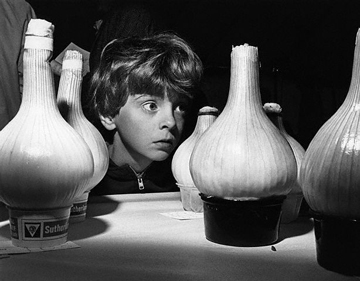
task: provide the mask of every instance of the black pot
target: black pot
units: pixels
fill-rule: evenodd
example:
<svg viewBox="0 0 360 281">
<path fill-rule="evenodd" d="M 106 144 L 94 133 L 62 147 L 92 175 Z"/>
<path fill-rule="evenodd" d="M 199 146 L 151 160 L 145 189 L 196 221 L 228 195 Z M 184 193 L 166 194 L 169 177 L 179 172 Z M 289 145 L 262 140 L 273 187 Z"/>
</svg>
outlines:
<svg viewBox="0 0 360 281">
<path fill-rule="evenodd" d="M 328 270 L 347 275 L 360 276 L 360 221 L 358 220 L 327 216 L 311 211 L 310 213 L 314 220 L 314 226 L 316 242 L 317 258 L 319 265 Z"/>
<path fill-rule="evenodd" d="M 213 242 L 226 245 L 247 247 L 252 246 L 262 246 L 272 244 L 278 240 L 279 234 L 279 227 L 281 215 L 282 204 L 286 196 L 276 196 L 260 200 L 240 201 L 229 200 L 200 194 L 203 201 L 205 232 L 206 239 Z"/>
</svg>

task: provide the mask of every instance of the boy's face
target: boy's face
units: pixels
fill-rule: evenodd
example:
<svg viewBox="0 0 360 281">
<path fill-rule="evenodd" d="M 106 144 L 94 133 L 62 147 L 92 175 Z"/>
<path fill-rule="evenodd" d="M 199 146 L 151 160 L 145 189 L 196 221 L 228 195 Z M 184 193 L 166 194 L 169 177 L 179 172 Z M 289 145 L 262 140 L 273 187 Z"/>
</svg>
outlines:
<svg viewBox="0 0 360 281">
<path fill-rule="evenodd" d="M 127 152 L 138 162 L 150 164 L 153 161 L 161 161 L 166 159 L 177 146 L 183 129 L 185 116 L 189 103 L 187 98 L 179 95 L 171 98 L 167 95 L 160 97 L 149 95 L 130 95 L 125 105 L 120 110 L 113 120 L 122 143 Z"/>
</svg>

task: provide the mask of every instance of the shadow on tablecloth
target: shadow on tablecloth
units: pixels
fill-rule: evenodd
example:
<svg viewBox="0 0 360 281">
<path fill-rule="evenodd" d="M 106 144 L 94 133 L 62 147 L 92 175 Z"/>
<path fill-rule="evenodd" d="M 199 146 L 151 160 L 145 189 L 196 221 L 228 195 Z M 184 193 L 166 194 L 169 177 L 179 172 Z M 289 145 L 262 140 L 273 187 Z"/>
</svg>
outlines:
<svg viewBox="0 0 360 281">
<path fill-rule="evenodd" d="M 106 232 L 109 227 L 109 225 L 104 221 L 100 219 L 94 218 L 86 218 L 86 220 L 80 223 L 71 223 L 69 227 L 68 240 L 75 241 L 84 239 L 96 236 Z"/>
<path fill-rule="evenodd" d="M 115 201 L 107 197 L 97 196 L 95 197 L 89 197 L 86 213 L 86 218 L 84 221 L 76 223 L 70 223 L 69 230 L 69 239 L 73 241 L 79 240 L 95 236 L 107 231 L 109 227 L 108 223 L 97 217 L 112 213 L 118 208 L 119 202 Z"/>
<path fill-rule="evenodd" d="M 307 217 L 300 217 L 295 221 L 291 223 L 285 224 L 280 224 L 279 240 L 276 242 L 279 242 L 288 238 L 303 235 L 313 230 L 313 220 L 309 217 L 305 216 Z"/>
<path fill-rule="evenodd" d="M 86 214 L 87 218 L 92 217 L 96 217 L 112 213 L 113 212 L 117 209 L 120 203 L 120 202 L 113 200 L 112 199 L 105 196 L 90 196 L 88 200 L 88 202 Z"/>
</svg>

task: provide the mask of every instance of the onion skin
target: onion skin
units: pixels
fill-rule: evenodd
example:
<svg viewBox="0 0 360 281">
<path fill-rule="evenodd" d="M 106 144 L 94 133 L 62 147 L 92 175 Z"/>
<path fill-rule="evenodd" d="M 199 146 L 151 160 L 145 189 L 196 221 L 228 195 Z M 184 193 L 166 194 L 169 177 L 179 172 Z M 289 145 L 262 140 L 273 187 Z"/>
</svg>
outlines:
<svg viewBox="0 0 360 281">
<path fill-rule="evenodd" d="M 89 178 L 89 182 L 87 183 L 85 192 L 88 192 L 99 183 L 104 176 L 108 168 L 109 162 L 109 153 L 105 141 L 100 133 L 91 122 L 86 119 L 81 106 L 81 94 L 82 72 L 82 56 L 80 52 L 73 50 L 69 50 L 64 54 L 63 66 L 60 79 L 57 100 L 60 112 L 65 119 L 83 138 L 91 150 L 94 162 L 94 172 L 93 176 Z"/>
<path fill-rule="evenodd" d="M 24 48 L 24 84 L 23 99 L 18 113 L 3 129 L 0 133 L 0 196 L 2 201 L 12 208 L 37 210 L 35 209 L 49 209 L 67 207 L 71 206 L 75 197 L 81 195 L 84 191 L 84 184 L 93 174 L 93 161 L 90 149 L 85 142 L 62 117 L 57 107 L 54 82 L 49 60 L 53 50 L 37 48 Z"/>
<path fill-rule="evenodd" d="M 348 93 L 343 103 L 335 113 L 318 131 L 307 148 L 301 168 L 300 179 L 305 199 L 312 210 L 326 215 L 354 219 L 360 219 L 360 127 L 360 43 L 360 28 L 357 33 L 352 72 L 352 76 Z"/>
<path fill-rule="evenodd" d="M 278 129 L 288 142 L 291 147 L 295 157 L 297 168 L 297 179 L 291 189 L 290 194 L 302 194 L 302 190 L 300 184 L 300 173 L 301 165 L 305 153 L 305 149 L 301 145 L 301 144 L 290 135 L 287 132 L 284 126 L 281 112 L 282 112 L 281 106 L 275 103 L 266 103 L 263 107 L 269 118 Z"/>
<path fill-rule="evenodd" d="M 290 223 L 294 221 L 298 218 L 299 213 L 303 199 L 303 195 L 302 190 L 300 184 L 300 175 L 301 163 L 303 159 L 305 152 L 304 148 L 291 136 L 287 132 L 284 126 L 282 116 L 282 109 L 280 105 L 276 103 L 266 103 L 263 107 L 267 115 L 272 122 L 279 130 L 291 147 L 295 157 L 297 168 L 297 178 L 294 182 L 289 193 L 284 201 L 282 206 L 282 210 L 281 223 Z"/>
<path fill-rule="evenodd" d="M 201 136 L 194 149 L 190 161 L 190 171 L 196 187 L 204 194 L 228 199 L 253 200 L 274 196 L 288 194 L 293 183 L 296 179 L 297 173 L 295 158 L 289 144 L 268 118 L 263 110 L 261 101 L 259 79 L 258 51 L 256 47 L 249 46 L 245 44 L 233 48 L 231 55 L 231 73 L 229 95 L 228 100 L 223 111 L 209 129 Z"/>
<path fill-rule="evenodd" d="M 187 186 L 195 186 L 191 176 L 189 164 L 191 155 L 193 150 L 196 143 L 200 137 L 213 123 L 216 119 L 218 115 L 218 109 L 213 107 L 205 106 L 199 110 L 197 121 L 196 125 L 193 132 L 178 148 L 174 154 L 172 161 L 172 172 L 175 178 L 178 183 Z"/>
</svg>

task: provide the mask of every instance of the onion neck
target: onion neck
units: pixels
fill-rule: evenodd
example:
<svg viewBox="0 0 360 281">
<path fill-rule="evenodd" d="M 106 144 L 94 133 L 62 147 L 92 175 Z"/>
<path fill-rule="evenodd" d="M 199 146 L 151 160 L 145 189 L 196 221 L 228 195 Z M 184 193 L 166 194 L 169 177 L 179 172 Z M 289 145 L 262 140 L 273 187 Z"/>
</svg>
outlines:
<svg viewBox="0 0 360 281">
<path fill-rule="evenodd" d="M 25 49 L 24 54 L 24 86 L 22 102 L 20 109 L 35 110 L 33 111 L 45 110 L 49 114 L 54 111 L 57 107 L 55 95 L 54 77 L 49 62 L 52 52 L 48 50 L 34 49 Z"/>
<path fill-rule="evenodd" d="M 348 93 L 346 97 L 343 105 L 348 106 L 355 105 L 357 108 L 360 102 L 360 28 L 357 33 L 355 46 L 354 55 L 354 60 L 353 64 L 351 81 Z"/>
<path fill-rule="evenodd" d="M 62 72 L 59 87 L 58 98 L 58 102 L 60 110 L 64 115 L 68 109 L 67 116 L 63 118 L 67 120 L 70 118 L 75 119 L 79 119 L 85 118 L 82 108 L 81 103 L 81 91 L 82 75 L 81 70 L 77 69 L 63 69 Z M 63 110 L 63 106 L 67 108 L 67 110 Z"/>
<path fill-rule="evenodd" d="M 225 108 L 236 108 L 236 110 L 240 112 L 247 111 L 262 111 L 261 103 L 260 87 L 259 80 L 258 49 L 255 47 L 244 45 L 233 48 L 231 55 L 231 73 L 230 80 L 229 97 Z"/>
</svg>

